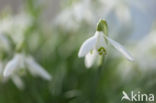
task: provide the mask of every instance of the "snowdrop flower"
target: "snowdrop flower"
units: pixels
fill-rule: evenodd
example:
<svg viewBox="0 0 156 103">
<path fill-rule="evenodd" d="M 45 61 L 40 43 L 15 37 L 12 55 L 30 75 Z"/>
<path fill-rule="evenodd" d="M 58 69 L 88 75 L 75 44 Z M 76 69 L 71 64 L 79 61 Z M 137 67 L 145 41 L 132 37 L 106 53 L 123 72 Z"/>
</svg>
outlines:
<svg viewBox="0 0 156 103">
<path fill-rule="evenodd" d="M 98 56 L 106 55 L 107 53 L 107 42 L 108 42 L 113 46 L 127 58 L 128 60 L 133 61 L 133 60 L 132 56 L 128 53 L 126 49 L 117 42 L 113 40 L 107 36 L 108 29 L 107 28 L 107 24 L 105 20 L 100 20 L 97 26 L 97 30 L 94 35 L 94 36 L 91 37 L 84 42 L 80 48 L 78 55 L 80 57 L 84 57 L 85 55 L 85 63 L 86 67 L 90 68 L 93 64 L 95 61 L 97 56 L 99 58 Z"/>
<path fill-rule="evenodd" d="M 34 57 L 28 56 L 23 55 L 25 54 L 19 53 L 21 54 L 16 54 L 13 59 L 8 62 L 4 70 L 3 75 L 5 78 L 12 77 L 12 75 L 20 73 L 20 70 L 26 69 L 27 68 L 30 73 L 34 76 L 39 76 L 46 80 L 51 80 L 51 78 L 50 74 L 41 67 L 33 58 Z"/>
</svg>

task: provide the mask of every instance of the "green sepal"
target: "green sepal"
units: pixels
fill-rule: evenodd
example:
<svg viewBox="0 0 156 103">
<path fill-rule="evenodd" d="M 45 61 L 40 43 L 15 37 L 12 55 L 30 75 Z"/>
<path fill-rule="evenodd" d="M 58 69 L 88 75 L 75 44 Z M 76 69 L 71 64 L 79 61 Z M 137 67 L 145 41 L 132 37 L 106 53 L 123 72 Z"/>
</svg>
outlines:
<svg viewBox="0 0 156 103">
<path fill-rule="evenodd" d="M 22 52 L 25 46 L 25 44 L 26 43 L 23 42 L 19 43 L 16 47 L 16 52 L 18 53 Z"/>
<path fill-rule="evenodd" d="M 102 32 L 106 35 L 108 36 L 108 26 L 106 20 L 100 19 L 97 25 L 97 26 L 96 30 Z"/>
</svg>

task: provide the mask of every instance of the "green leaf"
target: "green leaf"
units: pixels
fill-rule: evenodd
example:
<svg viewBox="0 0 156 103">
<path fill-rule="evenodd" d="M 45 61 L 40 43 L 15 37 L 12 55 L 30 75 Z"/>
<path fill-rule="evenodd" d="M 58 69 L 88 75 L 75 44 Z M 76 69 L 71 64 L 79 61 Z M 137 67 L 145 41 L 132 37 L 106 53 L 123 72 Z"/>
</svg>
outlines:
<svg viewBox="0 0 156 103">
<path fill-rule="evenodd" d="M 108 26 L 106 20 L 100 19 L 97 25 L 96 31 L 97 29 L 97 31 L 101 31 L 106 35 L 108 35 Z"/>
</svg>

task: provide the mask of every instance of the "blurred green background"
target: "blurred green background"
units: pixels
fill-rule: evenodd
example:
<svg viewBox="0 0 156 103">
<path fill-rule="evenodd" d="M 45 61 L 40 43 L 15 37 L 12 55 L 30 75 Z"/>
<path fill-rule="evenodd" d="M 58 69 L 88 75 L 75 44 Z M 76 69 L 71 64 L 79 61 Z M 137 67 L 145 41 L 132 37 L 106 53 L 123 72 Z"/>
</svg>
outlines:
<svg viewBox="0 0 156 103">
<path fill-rule="evenodd" d="M 44 0 L 46 1 L 38 0 L 30 0 L 16 1 L 17 4 L 9 0 L 7 4 L 5 0 L 1 0 L 0 5 L 2 5 L 0 9 L 0 34 L 3 34 L 7 38 L 9 49 L 7 49 L 3 39 L 0 38 L 0 61 L 3 65 L 0 70 L 1 75 L 0 78 L 0 103 L 118 103 L 122 102 L 129 103 L 127 100 L 121 101 L 122 95 L 123 97 L 122 91 L 126 91 L 129 95 L 131 91 L 140 91 L 141 93 L 156 94 L 156 26 L 156 14 L 155 10 L 156 0 L 150 0 L 149 1 L 143 0 L 79 0 Z M 136 60 L 133 62 L 129 62 L 113 48 L 109 47 L 108 53 L 101 67 L 94 67 L 87 69 L 84 64 L 84 58 L 78 58 L 78 52 L 81 45 L 84 41 L 95 33 L 96 29 L 96 24 L 100 18 L 104 18 L 108 22 L 109 30 L 109 36 L 123 45 L 132 55 Z M 28 71 L 20 76 L 24 84 L 24 89 L 19 89 L 10 78 L 5 80 L 3 76 L 3 71 L 6 65 L 14 56 L 17 52 L 17 49 L 23 39 L 24 37 L 25 45 L 21 49 L 26 53 L 32 55 L 35 60 L 52 76 L 52 80 L 48 81 L 36 76 L 31 75 Z M 149 102 L 143 101 L 142 103 L 151 103 Z"/>
</svg>

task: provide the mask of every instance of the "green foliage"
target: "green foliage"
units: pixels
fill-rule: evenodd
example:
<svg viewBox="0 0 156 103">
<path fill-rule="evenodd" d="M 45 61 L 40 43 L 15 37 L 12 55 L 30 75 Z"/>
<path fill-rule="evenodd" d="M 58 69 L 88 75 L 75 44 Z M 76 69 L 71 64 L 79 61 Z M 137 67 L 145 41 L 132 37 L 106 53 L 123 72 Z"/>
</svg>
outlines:
<svg viewBox="0 0 156 103">
<path fill-rule="evenodd" d="M 32 54 L 36 61 L 40 64 L 49 72 L 52 77 L 52 81 L 46 81 L 39 77 L 34 77 L 28 72 L 21 77 L 26 87 L 22 90 L 19 90 L 12 81 L 10 78 L 7 82 L 2 81 L 0 83 L 0 103 L 121 103 L 122 91 L 124 90 L 128 92 L 135 90 L 139 90 L 144 93 L 152 93 L 156 94 L 156 78 L 156 70 L 150 70 L 145 73 L 142 72 L 136 63 L 132 63 L 132 67 L 128 74 L 123 71 L 128 69 L 126 67 L 120 68 L 120 64 L 124 61 L 115 55 L 107 55 L 99 68 L 93 67 L 89 69 L 86 69 L 83 59 L 79 59 L 77 55 L 81 44 L 89 35 L 84 35 L 94 31 L 94 27 L 89 25 L 84 22 L 78 23 L 74 25 L 80 25 L 78 29 L 74 31 L 73 29 L 66 31 L 59 27 L 59 26 L 47 24 L 46 25 L 42 22 L 40 17 L 42 13 L 42 5 L 36 4 L 37 0 L 27 0 L 26 5 L 26 13 L 32 17 L 32 24 L 27 27 L 23 33 L 25 35 L 25 39 L 23 41 L 19 46 L 14 43 L 10 42 L 12 48 L 10 52 L 4 54 L 0 51 L 2 55 L 1 59 L 3 59 L 5 63 L 11 59 L 16 50 L 16 49 L 21 52 L 22 50 L 27 53 Z M 100 20 L 97 26 L 97 31 L 102 31 L 106 35 L 108 35 L 108 26 L 106 20 Z M 105 48 L 99 48 L 99 54 L 106 54 Z M 15 33 L 11 35 L 17 36 Z M 1 80 L 4 78 L 0 76 Z M 106 53 L 109 54 L 110 50 Z M 68 2 L 72 2 L 71 0 Z M 66 27 L 66 25 L 63 26 Z M 127 101 L 124 102 L 127 103 Z"/>
</svg>

